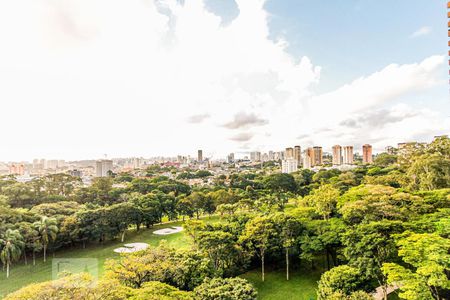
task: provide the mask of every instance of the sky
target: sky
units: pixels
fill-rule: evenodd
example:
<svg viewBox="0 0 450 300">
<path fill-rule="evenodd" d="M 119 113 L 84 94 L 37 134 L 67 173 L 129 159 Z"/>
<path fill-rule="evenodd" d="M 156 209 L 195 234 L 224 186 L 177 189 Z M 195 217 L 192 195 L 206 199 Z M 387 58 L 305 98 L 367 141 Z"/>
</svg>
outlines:
<svg viewBox="0 0 450 300">
<path fill-rule="evenodd" d="M 321 144 L 326 152 L 335 144 L 354 145 L 357 150 L 365 143 L 371 143 L 376 151 L 382 151 L 384 147 L 406 141 L 430 141 L 435 135 L 450 134 L 450 105 L 448 75 L 446 1 L 368 0 L 98 0 L 0 0 L 0 125 L 1 130 L 0 161 L 18 161 L 39 158 L 76 160 L 109 157 L 196 155 L 197 149 L 202 149 L 207 157 L 218 158 L 232 152 L 280 150 L 297 144 L 304 148 Z"/>
</svg>

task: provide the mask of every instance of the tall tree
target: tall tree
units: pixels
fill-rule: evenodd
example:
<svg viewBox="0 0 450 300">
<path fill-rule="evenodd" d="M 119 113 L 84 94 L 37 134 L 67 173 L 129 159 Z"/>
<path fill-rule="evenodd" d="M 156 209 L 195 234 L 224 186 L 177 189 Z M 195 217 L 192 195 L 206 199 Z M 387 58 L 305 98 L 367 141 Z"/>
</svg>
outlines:
<svg viewBox="0 0 450 300">
<path fill-rule="evenodd" d="M 43 245 L 44 263 L 46 260 L 46 253 L 48 246 L 51 241 L 56 239 L 57 231 L 58 233 L 57 220 L 54 218 L 49 218 L 45 216 L 43 216 L 40 220 L 35 222 L 34 226 L 39 233 L 42 245 Z"/>
<path fill-rule="evenodd" d="M 368 224 L 361 224 L 350 229 L 343 235 L 343 243 L 346 247 L 344 250 L 344 254 L 349 261 L 349 265 L 356 267 L 361 271 L 361 276 L 372 280 L 376 280 L 383 289 L 385 298 L 387 298 L 386 289 L 387 291 L 387 279 L 381 269 L 383 264 L 397 259 L 397 251 L 393 234 L 404 232 L 404 226 L 402 222 L 398 221 L 389 221 L 385 220 L 378 222 L 372 222 Z"/>
<path fill-rule="evenodd" d="M 2 245 L 2 249 L 0 253 L 0 258 L 3 264 L 6 265 L 7 278 L 9 278 L 10 272 L 10 267 L 12 263 L 20 258 L 24 245 L 23 239 L 18 230 L 14 230 L 8 229 L 0 240 L 0 245 Z"/>
<path fill-rule="evenodd" d="M 247 223 L 243 232 L 239 239 L 240 243 L 244 245 L 248 249 L 253 252 L 255 252 L 260 259 L 261 263 L 262 281 L 266 280 L 265 279 L 265 273 L 264 269 L 265 265 L 265 257 L 268 252 L 273 249 L 277 247 L 277 232 L 273 221 L 270 216 L 256 216 Z"/>
<path fill-rule="evenodd" d="M 289 274 L 290 260 L 289 262 L 290 254 L 290 250 L 296 243 L 296 238 L 300 236 L 301 230 L 301 223 L 297 219 L 290 215 L 284 213 L 280 213 L 274 217 L 276 224 L 280 227 L 279 232 L 279 236 L 281 240 L 281 244 L 285 251 L 286 273 L 286 280 L 289 280 Z"/>
</svg>

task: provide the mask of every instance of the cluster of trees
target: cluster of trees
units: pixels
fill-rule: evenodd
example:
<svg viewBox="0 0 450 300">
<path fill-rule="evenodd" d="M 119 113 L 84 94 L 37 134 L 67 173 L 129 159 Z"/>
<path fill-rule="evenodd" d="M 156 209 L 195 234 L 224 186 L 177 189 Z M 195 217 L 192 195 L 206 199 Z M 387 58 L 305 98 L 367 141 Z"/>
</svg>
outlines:
<svg viewBox="0 0 450 300">
<path fill-rule="evenodd" d="M 253 286 L 243 279 L 239 278 L 224 278 L 216 276 L 208 258 L 199 251 L 183 251 L 172 249 L 163 244 L 158 247 L 123 256 L 118 260 L 107 260 L 106 265 L 106 274 L 98 282 L 88 274 L 66 275 L 54 281 L 33 284 L 9 295 L 5 299 L 9 300 L 20 299 L 27 299 L 32 300 L 37 299 L 107 299 L 114 300 L 127 299 L 138 300 L 151 299 L 158 300 L 162 299 L 189 300 L 199 299 L 204 300 L 228 299 L 251 300 L 256 299 L 257 293 Z"/>
<path fill-rule="evenodd" d="M 182 173 L 180 173 L 177 177 L 177 179 L 196 179 L 209 177 L 213 175 L 212 173 L 207 170 L 199 170 L 195 172 L 190 171 L 186 171 Z"/>
<path fill-rule="evenodd" d="M 284 269 L 288 281 L 291 268 L 302 268 L 305 272 L 324 271 L 318 286 L 318 299 L 369 299 L 374 288 L 381 287 L 386 292 L 389 285 L 398 286 L 400 299 L 449 299 L 450 249 L 450 139 L 442 137 L 426 146 L 412 143 L 395 155 L 384 153 L 377 156 L 373 165 L 360 166 L 347 172 L 333 169 L 317 171 L 301 170 L 293 174 L 265 173 L 264 169 L 256 174 L 249 171 L 218 178 L 213 186 L 193 187 L 161 175 L 158 168 L 149 169 L 146 177 L 135 178 L 129 174 L 118 174 L 113 178 L 99 178 L 89 187 L 81 187 L 76 179 L 66 176 L 54 176 L 26 184 L 19 184 L 10 178 L 0 181 L 1 204 L 0 209 L 0 247 L 2 261 L 8 272 L 11 264 L 22 256 L 26 263 L 27 253 L 42 252 L 45 260 L 46 251 L 93 242 L 100 243 L 109 239 L 124 239 L 128 228 L 140 229 L 162 221 L 189 218 L 185 226 L 187 234 L 192 238 L 193 248 L 188 251 L 174 250 L 164 245 L 108 262 L 104 282 L 118 282 L 119 292 L 133 299 L 143 299 L 156 289 L 167 294 L 158 299 L 255 299 L 256 293 L 250 284 L 234 277 L 256 267 L 261 268 L 261 278 L 264 282 L 266 267 Z M 200 216 L 214 213 L 223 217 L 221 222 L 211 224 L 200 221 Z M 113 183 L 121 183 L 120 187 L 113 187 Z"/>
</svg>

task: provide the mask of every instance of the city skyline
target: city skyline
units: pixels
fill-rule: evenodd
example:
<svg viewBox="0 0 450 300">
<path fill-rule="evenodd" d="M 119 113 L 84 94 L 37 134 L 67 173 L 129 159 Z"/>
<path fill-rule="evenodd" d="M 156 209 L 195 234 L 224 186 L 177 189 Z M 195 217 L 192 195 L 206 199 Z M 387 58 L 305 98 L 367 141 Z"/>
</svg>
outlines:
<svg viewBox="0 0 450 300">
<path fill-rule="evenodd" d="M 107 153 L 109 157 L 155 156 L 162 155 L 175 156 L 181 153 L 194 153 L 199 148 L 204 149 L 204 156 L 224 157 L 231 152 L 269 151 L 285 144 L 307 147 L 319 145 L 330 150 L 335 143 L 359 147 L 370 142 L 375 153 L 400 141 L 430 142 L 432 136 L 450 132 L 450 102 L 448 97 L 447 34 L 445 3 L 377 0 L 376 2 L 353 0 L 340 3 L 325 1 L 307 1 L 293 4 L 293 0 L 279 1 L 247 0 L 137 1 L 118 1 L 95 0 L 89 1 L 7 0 L 0 3 L 0 84 L 2 141 L 0 151 L 0 161 L 31 160 L 35 158 L 96 159 Z"/>
<path fill-rule="evenodd" d="M 334 152 L 334 147 L 338 146 L 342 148 L 341 150 L 343 154 L 346 148 L 351 148 L 352 155 L 360 153 L 362 155 L 364 151 L 364 145 L 373 146 L 368 144 L 362 144 L 359 148 L 352 145 L 334 145 L 330 147 L 323 147 L 319 145 L 289 146 L 286 147 L 280 146 L 274 149 L 270 149 L 266 151 L 255 149 L 248 151 L 233 151 L 224 155 L 216 156 L 213 155 L 204 149 L 198 149 L 191 153 L 178 153 L 175 155 L 169 155 L 162 153 L 155 155 L 148 156 L 141 154 L 129 156 L 111 156 L 107 154 L 103 154 L 99 157 L 86 157 L 75 159 L 71 159 L 63 156 L 53 157 L 34 157 L 31 159 L 5 160 L 0 160 L 0 162 L 7 163 L 19 163 L 26 162 L 34 164 L 32 165 L 46 163 L 55 164 L 73 161 L 86 161 L 91 160 L 95 161 L 102 160 L 127 159 L 138 158 L 145 158 L 149 159 L 154 158 L 170 158 L 174 159 L 178 157 L 188 157 L 191 159 L 198 161 L 202 161 L 211 159 L 218 160 L 227 160 L 231 154 L 239 159 L 246 157 L 251 159 L 252 155 L 256 155 L 257 152 L 260 157 L 264 154 L 284 153 L 285 158 L 290 158 L 302 161 L 304 157 L 302 156 L 309 151 L 308 150 L 312 151 L 316 148 L 320 148 L 322 155 L 326 153 L 332 155 Z M 404 144 L 413 143 L 422 143 L 415 141 L 410 141 L 406 142 L 400 142 L 393 146 L 391 145 L 387 145 L 382 149 L 378 151 L 372 151 L 373 155 L 376 155 L 380 153 L 387 152 L 386 148 L 397 148 Z M 353 151 L 356 147 L 356 151 Z M 344 158 L 346 156 L 342 154 Z"/>
<path fill-rule="evenodd" d="M 340 163 L 352 163 L 352 159 L 345 158 L 357 154 L 364 156 L 365 146 L 369 146 L 371 155 L 376 155 L 380 153 L 389 152 L 387 149 L 396 148 L 400 149 L 404 144 L 414 143 L 425 144 L 440 136 L 429 137 L 428 142 L 418 141 L 414 141 L 398 142 L 393 145 L 385 145 L 378 150 L 372 147 L 373 145 L 362 142 L 359 144 L 334 144 L 329 147 L 324 147 L 320 145 L 307 145 L 285 146 L 281 145 L 276 148 L 265 150 L 254 149 L 247 151 L 234 151 L 221 155 L 215 155 L 206 148 L 197 149 L 191 153 L 182 153 L 178 152 L 174 155 L 161 153 L 154 155 L 146 155 L 142 154 L 123 156 L 112 156 L 105 153 L 98 157 L 84 157 L 75 159 L 71 159 L 63 156 L 51 157 L 36 157 L 34 156 L 30 159 L 4 160 L 0 160 L 0 162 L 7 163 L 18 163 L 27 162 L 35 164 L 44 161 L 47 163 L 59 163 L 67 161 L 102 160 L 137 158 L 169 158 L 174 159 L 178 157 L 189 157 L 194 160 L 198 161 L 211 160 L 227 160 L 231 154 L 239 159 L 247 157 L 251 160 L 256 160 L 251 157 L 257 155 L 261 156 L 257 160 L 261 159 L 263 154 L 284 153 L 285 158 L 293 158 L 300 162 L 304 159 L 303 155 L 309 152 L 314 153 L 315 148 L 320 148 L 321 155 L 328 154 L 332 155 L 336 153 L 335 147 L 340 147 L 341 158 Z M 440 135 L 444 137 L 449 135 Z M 313 158 L 316 155 L 311 154 Z"/>
</svg>

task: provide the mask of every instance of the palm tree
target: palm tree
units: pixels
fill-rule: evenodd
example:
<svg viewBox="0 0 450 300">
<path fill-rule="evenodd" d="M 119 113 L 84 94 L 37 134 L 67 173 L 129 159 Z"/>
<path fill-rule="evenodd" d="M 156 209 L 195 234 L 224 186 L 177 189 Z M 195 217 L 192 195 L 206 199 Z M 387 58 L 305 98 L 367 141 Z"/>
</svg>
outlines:
<svg viewBox="0 0 450 300">
<path fill-rule="evenodd" d="M 14 230 L 8 229 L 5 233 L 2 239 L 0 239 L 0 243 L 3 247 L 0 253 L 0 258 L 3 264 L 6 265 L 7 277 L 9 279 L 10 270 L 10 266 L 12 262 L 17 260 L 20 258 L 24 244 L 23 239 L 18 230 Z"/>
<path fill-rule="evenodd" d="M 44 254 L 44 262 L 46 262 L 46 252 L 49 242 L 56 239 L 56 235 L 58 231 L 57 222 L 55 218 L 49 218 L 45 216 L 43 216 L 40 221 L 35 221 L 34 226 L 39 233 L 39 234 L 43 248 Z"/>
</svg>

